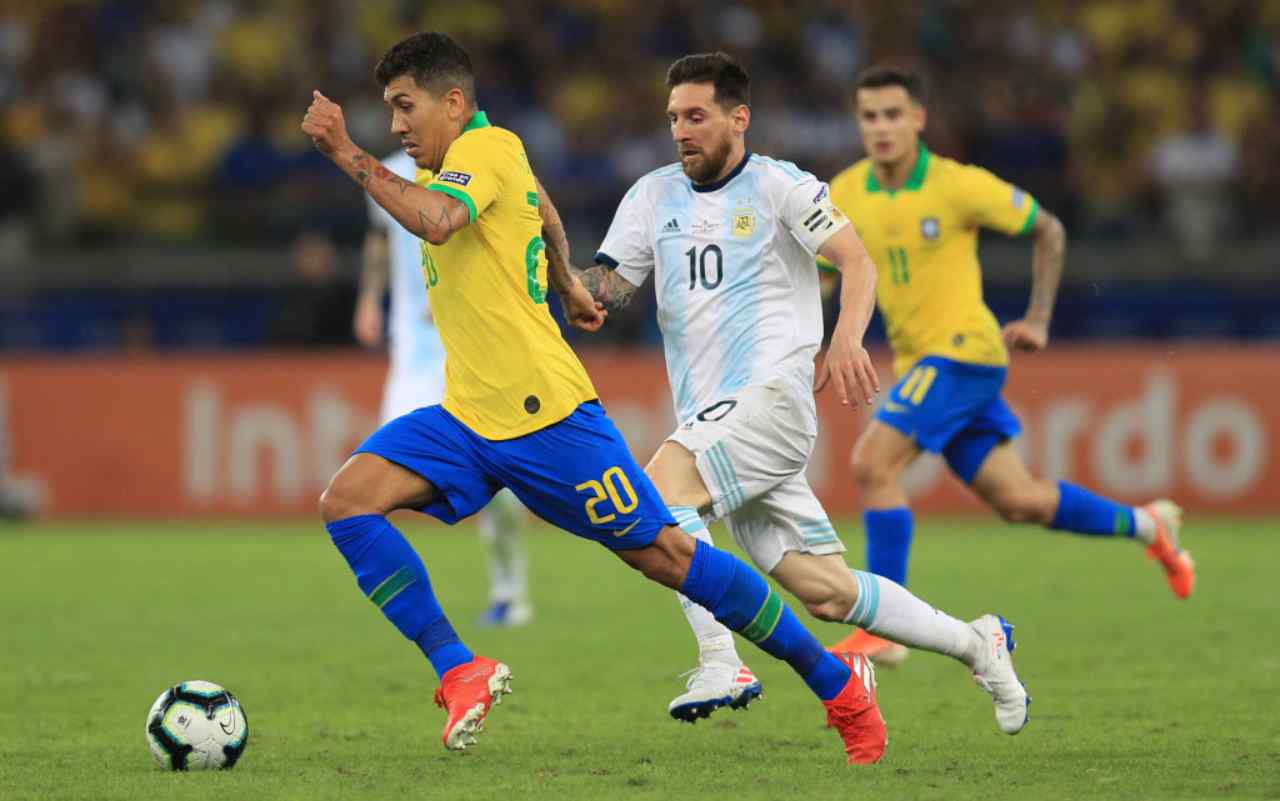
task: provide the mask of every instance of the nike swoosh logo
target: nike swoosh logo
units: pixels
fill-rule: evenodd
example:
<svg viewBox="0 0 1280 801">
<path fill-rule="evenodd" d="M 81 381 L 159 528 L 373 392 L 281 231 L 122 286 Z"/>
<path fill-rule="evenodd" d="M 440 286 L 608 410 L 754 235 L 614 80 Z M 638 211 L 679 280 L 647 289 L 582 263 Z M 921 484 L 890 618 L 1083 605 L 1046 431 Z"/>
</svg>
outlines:
<svg viewBox="0 0 1280 801">
<path fill-rule="evenodd" d="M 894 413 L 902 413 L 907 411 L 907 406 L 890 401 L 885 401 L 884 407 L 887 412 Z"/>
<path fill-rule="evenodd" d="M 232 713 L 227 722 L 219 721 L 219 725 L 223 732 L 228 736 L 234 733 L 235 729 L 235 720 L 234 713 Z"/>
<path fill-rule="evenodd" d="M 641 520 L 637 519 L 625 528 L 620 531 L 614 532 L 614 537 L 622 537 L 629 533 Z"/>
</svg>

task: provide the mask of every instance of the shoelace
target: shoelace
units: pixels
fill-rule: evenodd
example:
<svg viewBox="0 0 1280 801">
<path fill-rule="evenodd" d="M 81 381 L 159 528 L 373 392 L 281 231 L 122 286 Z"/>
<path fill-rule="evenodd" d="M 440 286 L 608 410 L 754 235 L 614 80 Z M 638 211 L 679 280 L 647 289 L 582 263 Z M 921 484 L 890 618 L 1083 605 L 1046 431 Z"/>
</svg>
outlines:
<svg viewBox="0 0 1280 801">
<path fill-rule="evenodd" d="M 677 678 L 689 677 L 686 681 L 686 690 L 692 690 L 694 686 L 702 676 L 704 672 L 707 672 L 713 669 L 711 665 L 699 665 L 680 674 Z M 732 668 L 735 672 L 741 668 Z"/>
</svg>

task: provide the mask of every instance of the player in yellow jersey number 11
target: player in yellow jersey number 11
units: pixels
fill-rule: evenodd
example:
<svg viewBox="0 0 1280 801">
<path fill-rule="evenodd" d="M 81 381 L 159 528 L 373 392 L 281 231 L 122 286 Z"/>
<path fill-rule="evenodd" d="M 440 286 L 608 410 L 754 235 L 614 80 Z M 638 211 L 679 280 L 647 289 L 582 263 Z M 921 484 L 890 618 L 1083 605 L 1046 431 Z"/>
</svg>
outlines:
<svg viewBox="0 0 1280 801">
<path fill-rule="evenodd" d="M 1182 511 L 1170 501 L 1158 500 L 1139 508 L 1121 504 L 1068 481 L 1051 481 L 1032 475 L 1012 443 L 1022 428 L 1002 397 L 1010 349 L 1033 353 L 1048 346 L 1050 321 L 1065 250 L 1065 232 L 1060 222 L 1024 191 L 981 169 L 931 153 L 920 140 L 926 121 L 925 92 L 921 77 L 910 71 L 884 65 L 864 71 L 855 85 L 855 115 L 869 155 L 831 180 L 832 199 L 857 225 L 870 251 L 883 259 L 876 298 L 888 333 L 899 380 L 855 445 L 851 469 L 865 506 L 868 570 L 904 584 L 914 523 L 902 485 L 903 471 L 925 450 L 941 455 L 956 476 L 1005 519 L 1103 538 L 1138 541 L 1162 565 L 1175 597 L 1185 598 L 1194 588 L 1194 565 L 1177 543 Z M 1024 316 L 1001 327 L 983 301 L 977 238 L 981 228 L 1034 238 L 1031 301 Z M 838 644 L 887 665 L 901 661 L 907 653 L 900 646 L 860 631 Z"/>
</svg>

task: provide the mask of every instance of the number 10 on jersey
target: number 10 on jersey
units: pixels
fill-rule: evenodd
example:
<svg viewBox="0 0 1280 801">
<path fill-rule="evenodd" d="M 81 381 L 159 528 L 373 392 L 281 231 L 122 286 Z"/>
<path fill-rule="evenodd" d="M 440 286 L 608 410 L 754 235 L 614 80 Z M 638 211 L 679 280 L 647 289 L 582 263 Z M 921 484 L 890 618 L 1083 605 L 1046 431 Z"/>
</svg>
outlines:
<svg viewBox="0 0 1280 801">
<path fill-rule="evenodd" d="M 719 246 L 714 244 L 706 245 L 700 253 L 696 245 L 684 253 L 689 259 L 689 290 L 694 291 L 700 283 L 702 289 L 713 290 L 719 286 L 723 278 L 723 255 Z"/>
</svg>

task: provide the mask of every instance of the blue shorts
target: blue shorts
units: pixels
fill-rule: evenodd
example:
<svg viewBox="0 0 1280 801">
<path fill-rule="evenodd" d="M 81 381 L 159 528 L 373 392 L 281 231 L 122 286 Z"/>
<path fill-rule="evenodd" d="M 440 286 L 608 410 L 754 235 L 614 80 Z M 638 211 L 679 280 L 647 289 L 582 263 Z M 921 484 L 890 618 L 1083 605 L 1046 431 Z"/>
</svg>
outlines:
<svg viewBox="0 0 1280 801">
<path fill-rule="evenodd" d="M 656 489 L 635 462 L 623 438 L 597 402 L 581 404 L 569 417 L 531 434 L 508 440 L 488 440 L 478 435 L 438 405 L 417 409 L 382 426 L 354 451 L 374 454 L 421 475 L 437 489 L 437 497 L 421 511 L 451 525 L 481 510 L 502 486 L 511 489 L 530 511 L 555 526 L 615 550 L 637 549 L 651 544 L 663 527 L 677 524 Z"/>
<path fill-rule="evenodd" d="M 1008 368 L 959 362 L 937 356 L 927 356 L 919 361 L 893 388 L 874 418 L 912 438 L 921 449 L 943 455 L 951 470 L 966 483 L 971 483 L 986 457 L 994 447 L 1017 436 L 1021 431 L 1021 425 L 1001 396 Z"/>
</svg>

